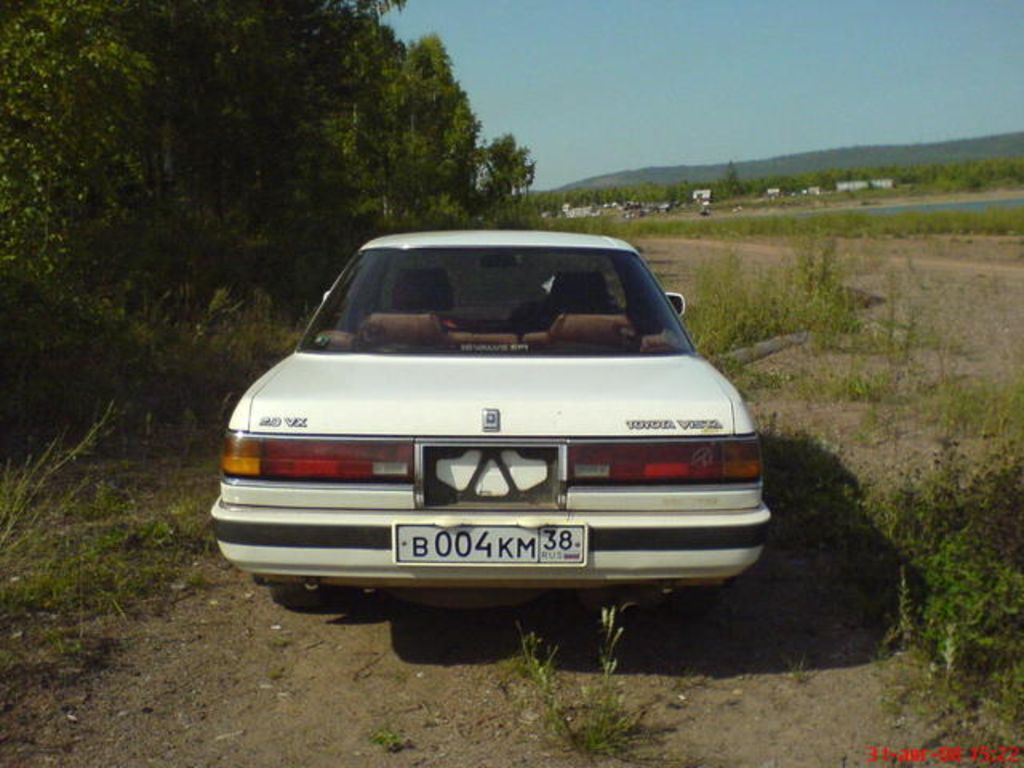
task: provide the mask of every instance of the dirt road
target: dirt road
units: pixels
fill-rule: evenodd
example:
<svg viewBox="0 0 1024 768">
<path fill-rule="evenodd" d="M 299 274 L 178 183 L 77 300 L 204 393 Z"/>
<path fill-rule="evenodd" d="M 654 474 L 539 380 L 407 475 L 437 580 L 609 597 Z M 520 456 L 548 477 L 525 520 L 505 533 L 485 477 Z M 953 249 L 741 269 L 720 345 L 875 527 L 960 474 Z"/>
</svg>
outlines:
<svg viewBox="0 0 1024 768">
<path fill-rule="evenodd" d="M 598 625 L 572 596 L 551 595 L 519 609 L 455 612 L 413 607 L 375 594 L 323 614 L 291 614 L 273 605 L 265 592 L 212 557 L 195 564 L 208 586 L 176 592 L 165 607 L 137 620 L 113 619 L 89 631 L 110 640 L 96 671 L 68 670 L 0 718 L 0 766 L 238 766 L 248 768 L 370 766 L 590 766 L 628 762 L 672 766 L 807 768 L 868 765 L 872 750 L 956 746 L 940 725 L 910 703 L 916 671 L 905 657 L 881 658 L 879 629 L 867 626 L 827 586 L 828 555 L 772 552 L 729 590 L 723 603 L 702 620 L 689 622 L 664 609 L 627 612 L 616 677 L 629 710 L 639 715 L 640 731 L 628 758 L 589 758 L 545 731 L 543 702 L 507 661 L 518 653 L 521 632 L 534 632 L 556 647 L 562 694 L 570 703 L 598 679 Z M 939 304 L 957 338 L 985 338 L 989 349 L 957 348 L 948 364 L 996 373 L 1024 336 L 1024 264 L 1020 239 L 1001 238 L 965 245 L 884 241 L 840 245 L 870 266 L 855 279 L 882 293 L 893 284 L 885 275 L 889 264 L 916 278 L 900 283 L 913 312 Z M 785 391 L 768 393 L 753 404 L 761 415 L 780 414 L 787 424 L 837 434 L 853 465 L 870 467 L 878 446 L 852 438 L 862 405 L 811 406 Z M 696 264 L 730 250 L 754 264 L 775 263 L 789 251 L 787 244 L 660 240 L 642 243 L 655 266 L 686 283 Z M 764 364 L 778 368 L 822 365 L 805 350 L 791 350 Z M 923 456 L 931 438 L 925 429 L 917 439 Z M 217 484 L 211 471 L 211 500 Z"/>
<path fill-rule="evenodd" d="M 572 597 L 554 595 L 519 609 L 454 612 L 413 607 L 379 595 L 367 596 L 348 610 L 309 615 L 283 612 L 240 574 L 207 566 L 211 587 L 183 599 L 162 616 L 121 628 L 109 669 L 72 688 L 41 693 L 31 714 L 42 719 L 33 743 L 3 744 L 4 765 L 142 766 L 528 766 L 580 766 L 593 764 L 545 732 L 543 706 L 526 684 L 511 678 L 505 660 L 517 653 L 520 627 L 559 647 L 557 658 L 567 695 L 596 680 L 597 623 Z M 860 765 L 870 745 L 919 746 L 930 738 L 927 726 L 902 714 L 893 703 L 901 661 L 876 661 L 879 636 L 836 607 L 813 561 L 773 554 L 729 592 L 728 599 L 703 621 L 688 622 L 664 610 L 627 614 L 618 675 L 627 706 L 643 715 L 635 755 L 661 765 L 768 766 Z M 403 748 L 392 754 L 371 741 L 381 731 L 398 735 Z"/>
</svg>

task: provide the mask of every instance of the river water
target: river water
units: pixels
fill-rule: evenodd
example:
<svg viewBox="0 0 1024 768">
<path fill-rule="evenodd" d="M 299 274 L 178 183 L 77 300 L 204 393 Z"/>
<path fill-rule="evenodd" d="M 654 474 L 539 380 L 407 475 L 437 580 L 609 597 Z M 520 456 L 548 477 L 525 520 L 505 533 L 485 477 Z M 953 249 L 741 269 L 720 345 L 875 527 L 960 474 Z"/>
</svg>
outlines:
<svg viewBox="0 0 1024 768">
<path fill-rule="evenodd" d="M 891 206 L 869 207 L 859 208 L 858 212 L 875 215 L 892 215 L 909 212 L 917 212 L 926 213 L 944 211 L 955 211 L 978 212 L 996 208 L 1015 208 L 1024 206 L 1024 197 L 1017 198 L 963 201 L 959 202 L 944 202 L 895 205 Z"/>
</svg>

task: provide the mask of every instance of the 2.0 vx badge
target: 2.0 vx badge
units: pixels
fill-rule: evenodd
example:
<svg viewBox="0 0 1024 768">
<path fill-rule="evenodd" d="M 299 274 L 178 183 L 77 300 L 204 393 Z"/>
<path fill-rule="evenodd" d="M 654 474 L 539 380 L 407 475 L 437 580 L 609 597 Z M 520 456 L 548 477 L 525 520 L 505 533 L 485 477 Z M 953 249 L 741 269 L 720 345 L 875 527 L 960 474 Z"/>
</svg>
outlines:
<svg viewBox="0 0 1024 768">
<path fill-rule="evenodd" d="M 280 427 L 282 423 L 291 428 L 308 428 L 308 417 L 279 417 L 273 416 L 271 417 L 262 417 L 259 422 L 259 427 Z"/>
</svg>

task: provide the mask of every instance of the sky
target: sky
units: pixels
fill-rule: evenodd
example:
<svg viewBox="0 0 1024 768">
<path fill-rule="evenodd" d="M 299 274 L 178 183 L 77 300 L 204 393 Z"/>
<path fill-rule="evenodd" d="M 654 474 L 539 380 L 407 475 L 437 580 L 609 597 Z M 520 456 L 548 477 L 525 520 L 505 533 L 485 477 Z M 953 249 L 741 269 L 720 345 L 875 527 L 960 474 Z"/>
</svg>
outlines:
<svg viewBox="0 0 1024 768">
<path fill-rule="evenodd" d="M 430 33 L 439 34 L 488 140 L 509 132 L 530 149 L 536 164 L 535 190 L 549 189 L 590 176 L 656 165 L 701 164 L 759 159 L 794 153 L 858 145 L 922 143 L 1024 130 L 1024 3 L 1019 0 L 846 0 L 703 0 L 408 0 L 404 9 L 384 16 L 402 40 L 411 41 Z"/>
</svg>

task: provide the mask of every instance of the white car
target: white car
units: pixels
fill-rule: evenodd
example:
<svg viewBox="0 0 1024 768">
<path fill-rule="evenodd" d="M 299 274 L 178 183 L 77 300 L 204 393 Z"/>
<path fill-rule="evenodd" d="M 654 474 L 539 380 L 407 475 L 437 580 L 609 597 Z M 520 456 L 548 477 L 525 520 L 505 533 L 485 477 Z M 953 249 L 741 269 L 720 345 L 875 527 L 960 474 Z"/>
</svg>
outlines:
<svg viewBox="0 0 1024 768">
<path fill-rule="evenodd" d="M 632 246 L 606 237 L 536 232 L 485 231 L 412 234 L 373 239 L 349 262 L 319 308 L 296 350 L 249 387 L 232 414 L 223 448 L 221 493 L 212 511 L 219 548 L 230 562 L 274 587 L 275 600 L 294 607 L 308 605 L 332 586 L 385 589 L 434 600 L 486 594 L 491 602 L 549 588 L 606 588 L 627 588 L 631 594 L 666 595 L 683 587 L 718 586 L 754 564 L 761 552 L 770 516 L 762 500 L 761 457 L 754 423 L 733 385 L 696 353 L 680 319 L 682 296 L 665 293 Z"/>
</svg>

